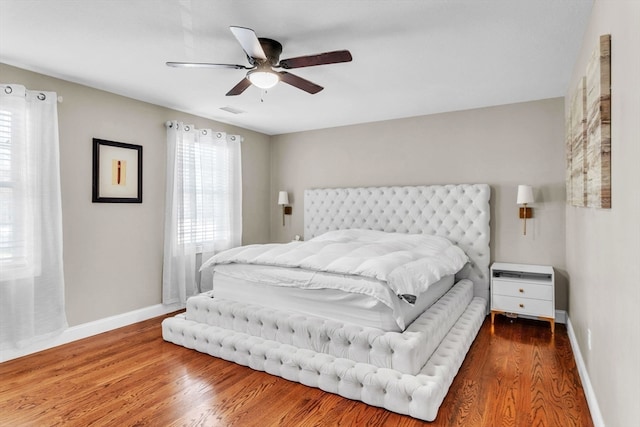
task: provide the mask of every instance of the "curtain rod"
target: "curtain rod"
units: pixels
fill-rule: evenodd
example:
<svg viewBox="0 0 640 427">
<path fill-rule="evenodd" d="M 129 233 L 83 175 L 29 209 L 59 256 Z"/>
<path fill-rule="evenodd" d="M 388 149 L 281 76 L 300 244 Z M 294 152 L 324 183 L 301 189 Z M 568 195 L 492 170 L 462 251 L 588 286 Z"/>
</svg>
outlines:
<svg viewBox="0 0 640 427">
<path fill-rule="evenodd" d="M 237 137 L 241 143 L 244 139 L 243 137 L 239 135 L 229 134 L 227 133 L 228 136 L 231 141 L 235 141 Z M 173 126 L 173 122 L 171 121 L 166 121 L 165 123 L 165 127 L 168 128 L 172 128 Z M 212 132 L 217 133 L 218 138 L 222 136 L 222 133 L 226 133 L 226 132 L 218 131 L 214 131 Z M 189 131 L 191 127 L 190 125 L 183 125 L 186 131 Z M 207 133 L 207 129 L 200 129 L 201 132 L 206 135 Z"/>
<path fill-rule="evenodd" d="M 9 85 L 5 85 L 4 87 L 4 91 L 6 94 L 10 94 L 13 92 L 13 88 Z M 44 92 L 40 92 L 37 96 L 38 99 L 42 101 L 46 99 L 46 95 Z M 63 97 L 61 96 L 57 96 L 57 102 L 59 103 L 63 103 Z M 24 88 L 28 91 L 34 92 L 38 92 L 37 90 L 35 91 Z"/>
</svg>

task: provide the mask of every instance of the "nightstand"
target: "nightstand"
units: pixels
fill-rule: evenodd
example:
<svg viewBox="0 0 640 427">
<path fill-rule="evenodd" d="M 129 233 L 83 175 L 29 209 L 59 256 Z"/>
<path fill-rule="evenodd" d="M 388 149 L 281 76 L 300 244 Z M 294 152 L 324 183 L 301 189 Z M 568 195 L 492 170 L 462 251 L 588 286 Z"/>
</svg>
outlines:
<svg viewBox="0 0 640 427">
<path fill-rule="evenodd" d="M 524 317 L 531 316 L 550 322 L 552 334 L 555 330 L 555 281 L 553 268 L 549 266 L 504 263 L 496 262 L 491 267 L 491 322 L 493 326 L 496 313 L 516 317 L 520 314 Z"/>
</svg>

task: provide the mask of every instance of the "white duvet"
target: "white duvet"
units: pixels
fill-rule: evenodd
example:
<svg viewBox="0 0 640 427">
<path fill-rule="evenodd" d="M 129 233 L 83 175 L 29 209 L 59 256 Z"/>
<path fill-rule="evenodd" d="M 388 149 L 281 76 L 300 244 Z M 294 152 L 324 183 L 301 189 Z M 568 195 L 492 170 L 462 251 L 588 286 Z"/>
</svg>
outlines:
<svg viewBox="0 0 640 427">
<path fill-rule="evenodd" d="M 212 257 L 203 264 L 201 269 L 230 263 L 289 267 L 336 274 L 362 276 L 378 280 L 386 284 L 397 295 L 411 303 L 432 284 L 447 275 L 455 274 L 466 264 L 468 258 L 462 250 L 443 237 L 420 234 L 391 233 L 369 230 L 352 229 L 332 231 L 307 241 L 296 241 L 285 244 L 268 244 L 241 246 L 220 253 Z"/>
</svg>

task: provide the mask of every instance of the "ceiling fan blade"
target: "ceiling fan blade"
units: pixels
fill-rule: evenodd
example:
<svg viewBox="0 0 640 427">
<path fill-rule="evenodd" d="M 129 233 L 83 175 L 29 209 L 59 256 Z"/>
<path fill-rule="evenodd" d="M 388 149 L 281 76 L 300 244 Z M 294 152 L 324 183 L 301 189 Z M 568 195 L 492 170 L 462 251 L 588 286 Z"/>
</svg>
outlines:
<svg viewBox="0 0 640 427">
<path fill-rule="evenodd" d="M 249 79 L 245 77 L 235 86 L 227 93 L 226 92 L 226 96 L 233 96 L 238 95 L 242 93 L 250 86 L 251 86 L 251 83 Z"/>
<path fill-rule="evenodd" d="M 285 69 L 289 69 L 336 63 L 347 62 L 352 61 L 352 56 L 348 50 L 341 50 L 339 51 L 335 51 L 312 55 L 298 57 L 281 60 L 280 59 L 279 66 Z"/>
<path fill-rule="evenodd" d="M 251 58 L 266 60 L 267 58 L 256 35 L 254 31 L 248 28 L 233 26 L 229 28 L 238 41 L 247 55 Z"/>
<path fill-rule="evenodd" d="M 281 81 L 288 84 L 307 92 L 311 94 L 315 94 L 324 89 L 320 86 L 312 82 L 290 73 L 283 71 L 278 73 L 280 76 Z"/>
<path fill-rule="evenodd" d="M 171 67 L 186 68 L 212 68 L 217 69 L 215 68 L 238 69 L 251 69 L 251 67 L 247 67 L 243 65 L 233 64 L 227 64 L 205 63 L 178 62 L 166 62 L 166 65 Z"/>
</svg>

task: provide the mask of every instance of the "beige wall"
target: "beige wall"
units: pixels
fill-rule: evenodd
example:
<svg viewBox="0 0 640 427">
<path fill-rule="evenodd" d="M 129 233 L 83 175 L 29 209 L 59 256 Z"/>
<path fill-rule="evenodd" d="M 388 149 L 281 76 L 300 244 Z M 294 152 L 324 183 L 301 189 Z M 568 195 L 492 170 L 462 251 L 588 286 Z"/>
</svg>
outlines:
<svg viewBox="0 0 640 427">
<path fill-rule="evenodd" d="M 573 89 L 584 72 L 588 57 L 596 46 L 600 35 L 611 34 L 612 60 L 612 209 L 598 209 L 566 207 L 566 224 L 567 268 L 571 282 L 569 314 L 606 427 L 621 427 L 638 425 L 640 417 L 640 269 L 640 140 L 640 1 L 596 0 L 579 57 L 576 63 L 567 95 L 567 104 Z M 591 330 L 592 350 L 588 347 L 587 330 Z"/>
<path fill-rule="evenodd" d="M 271 237 L 273 241 L 286 241 L 303 232 L 303 193 L 306 188 L 331 187 L 465 183 L 489 183 L 492 190 L 491 233 L 492 261 L 516 262 L 553 265 L 557 269 L 558 283 L 556 293 L 557 309 L 566 309 L 567 295 L 564 236 L 565 232 L 564 148 L 563 99 L 558 98 L 518 104 L 281 135 L 272 137 L 271 166 L 272 170 L 271 201 Z M 516 193 L 518 184 L 532 184 L 535 188 L 534 219 L 528 222 L 526 237 L 522 233 L 522 222 L 517 216 Z M 288 190 L 294 213 L 283 228 L 281 212 L 276 204 L 278 190 Z"/>
<path fill-rule="evenodd" d="M 210 128 L 242 135 L 243 199 L 243 239 L 245 243 L 266 242 L 269 237 L 269 136 L 201 118 L 39 74 L 0 64 L 0 76 L 3 83 L 23 84 L 30 89 L 54 91 L 65 100 L 58 105 L 59 122 L 66 308 L 69 325 L 75 325 L 161 303 L 161 294 L 166 156 L 166 134 L 164 122 L 174 119 L 192 123 L 201 128 Z M 92 141 L 93 137 L 143 146 L 143 204 L 91 203 L 92 173 Z"/>
</svg>

